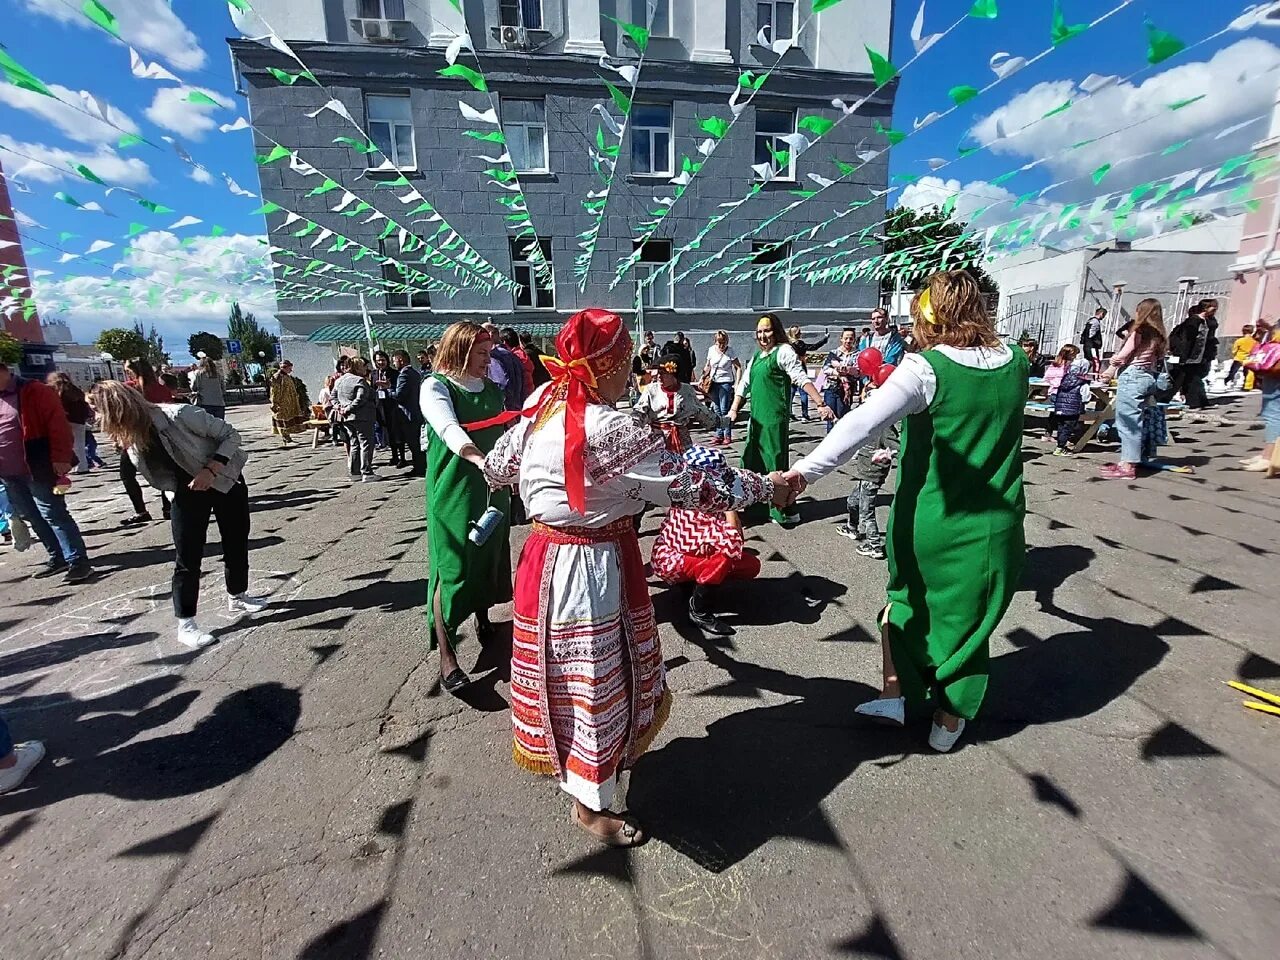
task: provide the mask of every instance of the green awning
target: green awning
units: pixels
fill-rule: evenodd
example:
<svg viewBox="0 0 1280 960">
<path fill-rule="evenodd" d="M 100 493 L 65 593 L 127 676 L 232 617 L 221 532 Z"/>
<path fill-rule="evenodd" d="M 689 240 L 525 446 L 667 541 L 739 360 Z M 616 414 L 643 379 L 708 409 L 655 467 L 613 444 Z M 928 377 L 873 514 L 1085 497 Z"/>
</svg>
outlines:
<svg viewBox="0 0 1280 960">
<path fill-rule="evenodd" d="M 440 340 L 449 325 L 437 323 L 374 323 L 372 327 L 375 340 L 394 343 L 401 341 L 432 342 Z M 363 322 L 323 325 L 307 337 L 309 343 L 364 343 L 366 338 Z M 499 327 L 509 326 L 522 334 L 528 334 L 533 337 L 552 337 L 558 334 L 563 325 L 562 322 L 518 322 L 510 324 L 498 323 Z"/>
</svg>

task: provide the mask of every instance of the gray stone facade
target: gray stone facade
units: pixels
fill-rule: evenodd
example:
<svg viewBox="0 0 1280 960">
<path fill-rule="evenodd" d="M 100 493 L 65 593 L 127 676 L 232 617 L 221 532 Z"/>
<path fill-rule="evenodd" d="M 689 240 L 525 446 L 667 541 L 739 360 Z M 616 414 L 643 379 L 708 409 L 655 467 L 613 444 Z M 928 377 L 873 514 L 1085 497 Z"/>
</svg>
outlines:
<svg viewBox="0 0 1280 960">
<path fill-rule="evenodd" d="M 631 175 L 629 140 L 622 145 L 617 176 L 585 291 L 580 292 L 573 271 L 577 237 L 592 221 L 580 202 L 601 185 L 586 151 L 597 126 L 591 107 L 607 96 L 598 64 L 586 56 L 488 50 L 480 53 L 490 88 L 504 98 L 545 98 L 549 173 L 520 175 L 537 234 L 551 239 L 556 282 L 556 311 L 516 309 L 510 292 L 465 290 L 451 298 L 435 294 L 430 310 L 387 310 L 384 302 L 367 303 L 375 322 L 444 322 L 461 317 L 491 317 L 498 323 L 551 320 L 587 306 L 605 306 L 630 313 L 636 286 L 631 277 L 609 290 L 618 261 L 631 253 L 633 232 L 658 197 L 671 195 L 668 178 Z M 488 98 L 463 83 L 441 79 L 436 72 L 446 64 L 441 51 L 424 47 L 297 41 L 295 48 L 308 67 L 357 120 L 365 121 L 365 95 L 408 92 L 415 131 L 417 171 L 405 175 L 477 251 L 507 275 L 511 268 L 505 208 L 494 201 L 503 192 L 488 183 L 480 153 L 499 154 L 502 148 L 463 137 L 469 124 L 457 109 L 460 98 L 481 111 L 489 108 Z M 399 220 L 404 215 L 395 190 L 378 187 L 363 155 L 333 140 L 358 133 L 332 111 L 308 119 L 329 97 L 306 81 L 283 86 L 265 68 L 298 69 L 295 64 L 260 43 L 231 41 L 253 125 L 353 192 Z M 756 107 L 840 119 L 831 99 L 855 100 L 874 89 L 870 77 L 805 67 L 801 50 L 791 52 L 798 65 L 778 69 L 750 109 L 746 110 L 655 235 L 680 248 L 727 202 L 742 197 L 751 186 Z M 807 174 L 837 177 L 833 157 L 855 162 L 859 146 L 883 146 L 873 122 L 890 123 L 893 90 L 887 88 L 796 161 L 796 182 L 773 182 L 680 261 L 683 270 L 795 199 L 792 190 L 814 187 Z M 676 163 L 706 136 L 697 126 L 709 116 L 729 117 L 726 104 L 742 68 L 736 65 L 649 59 L 640 77 L 636 101 L 672 105 Z M 671 310 L 646 309 L 646 326 L 664 330 L 750 329 L 759 313 L 749 283 L 697 282 L 697 274 L 675 285 Z M 293 172 L 284 161 L 259 167 L 262 196 L 376 249 L 383 222 L 368 224 L 330 212 L 341 192 L 308 197 L 319 180 Z M 786 323 L 838 327 L 847 318 L 863 318 L 878 298 L 875 283 L 811 286 L 793 277 Z M 764 230 L 755 240 L 779 239 L 825 219 L 887 183 L 887 160 L 884 156 Z M 305 337 L 322 325 L 359 319 L 355 296 L 305 303 L 281 298 L 279 317 L 285 337 Z M 295 238 L 296 225 L 282 230 L 283 215 L 268 216 L 271 244 L 350 267 L 348 255 L 309 248 L 315 237 Z M 880 200 L 855 212 L 803 244 L 818 243 L 881 221 L 885 211 Z M 269 152 L 272 143 L 256 134 L 257 152 Z M 750 252 L 749 241 L 731 252 L 735 257 Z M 377 271 L 367 258 L 355 267 Z M 449 280 L 443 271 L 427 269 L 430 275 Z"/>
</svg>

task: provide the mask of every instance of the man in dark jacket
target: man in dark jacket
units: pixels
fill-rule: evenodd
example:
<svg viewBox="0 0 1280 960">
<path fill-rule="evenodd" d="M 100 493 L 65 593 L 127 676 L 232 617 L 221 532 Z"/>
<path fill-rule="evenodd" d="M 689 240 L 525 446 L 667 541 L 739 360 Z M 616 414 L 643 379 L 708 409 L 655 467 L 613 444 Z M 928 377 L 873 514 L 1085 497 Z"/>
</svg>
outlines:
<svg viewBox="0 0 1280 960">
<path fill-rule="evenodd" d="M 508 410 L 521 410 L 526 397 L 524 368 L 519 359 L 503 343 L 498 328 L 492 323 L 484 323 L 483 327 L 492 337 L 492 346 L 489 377 L 502 391 L 504 398 L 504 407 Z"/>
<path fill-rule="evenodd" d="M 1218 349 L 1216 312 L 1218 308 L 1218 300 L 1204 299 L 1192 309 L 1189 316 L 1175 327 L 1169 338 L 1169 363 L 1171 367 L 1172 393 L 1182 393 L 1189 409 L 1203 409 L 1210 406 L 1204 383 Z"/>
<path fill-rule="evenodd" d="M 65 496 L 54 491 L 58 478 L 67 476 L 76 462 L 70 426 L 57 393 L 45 384 L 20 378 L 0 361 L 0 476 L 15 514 L 28 523 L 50 555 L 46 566 L 33 576 L 40 579 L 63 573 L 68 583 L 81 583 L 93 575 L 81 532 L 67 508 Z"/>
<path fill-rule="evenodd" d="M 674 355 L 677 359 L 677 379 L 683 383 L 691 383 L 693 374 L 696 364 L 696 357 L 691 344 L 683 332 L 678 332 L 674 340 L 668 342 L 664 347 L 662 353 Z"/>
<path fill-rule="evenodd" d="M 411 477 L 426 477 L 426 461 L 421 442 L 421 431 L 424 421 L 420 399 L 422 375 L 413 365 L 408 353 L 404 351 L 396 351 L 392 357 L 393 364 L 398 373 L 392 393 L 401 421 L 399 434 L 411 458 Z"/>
</svg>

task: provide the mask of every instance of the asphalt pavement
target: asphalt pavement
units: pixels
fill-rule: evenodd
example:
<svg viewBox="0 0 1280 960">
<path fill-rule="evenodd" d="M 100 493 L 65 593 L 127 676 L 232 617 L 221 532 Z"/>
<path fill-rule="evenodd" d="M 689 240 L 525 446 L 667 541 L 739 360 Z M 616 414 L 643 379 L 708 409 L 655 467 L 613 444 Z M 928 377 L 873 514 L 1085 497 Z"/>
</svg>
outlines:
<svg viewBox="0 0 1280 960">
<path fill-rule="evenodd" d="M 120 530 L 128 506 L 113 469 L 78 480 L 70 498 L 102 575 L 81 587 L 27 579 L 38 556 L 0 548 L 0 707 L 18 739 L 44 739 L 50 754 L 21 790 L 0 799 L 0 959 L 9 960 L 585 958 L 735 960 L 820 957 L 1074 960 L 1275 956 L 1280 940 L 1280 718 L 1245 709 L 1228 679 L 1280 692 L 1280 483 L 1238 470 L 1236 461 L 1262 444 L 1256 399 L 1220 406 L 1234 424 L 1183 424 L 1166 456 L 1195 474 L 1159 473 L 1129 484 L 1096 479 L 1108 447 L 1068 460 L 1028 437 L 1029 554 L 1024 584 L 993 643 L 992 688 L 984 714 L 951 756 L 926 748 L 927 722 L 894 732 L 857 723 L 852 707 L 874 693 L 880 672 L 874 619 L 883 602 L 885 568 L 836 535 L 849 481 L 832 477 L 808 491 L 799 528 L 749 531 L 765 563 L 760 580 L 725 590 L 724 609 L 739 635 L 712 644 L 686 625 L 676 595 L 654 588 L 675 707 L 666 730 L 630 776 L 625 800 L 654 838 L 637 851 L 604 850 L 570 824 L 566 796 L 511 764 L 505 643 L 482 650 L 468 633 L 459 656 L 478 678 L 465 703 L 442 694 L 425 629 L 426 547 L 422 481 L 351 484 L 334 449 L 280 448 L 261 406 L 231 411 L 250 445 L 253 589 L 274 599 L 262 615 L 227 617 L 215 531 L 206 560 L 201 619 L 220 642 L 197 653 L 177 647 L 169 595 L 172 549 L 165 524 Z M 801 452 L 820 434 L 818 424 L 797 424 Z M 660 518 L 652 511 L 645 522 L 646 545 Z"/>
</svg>

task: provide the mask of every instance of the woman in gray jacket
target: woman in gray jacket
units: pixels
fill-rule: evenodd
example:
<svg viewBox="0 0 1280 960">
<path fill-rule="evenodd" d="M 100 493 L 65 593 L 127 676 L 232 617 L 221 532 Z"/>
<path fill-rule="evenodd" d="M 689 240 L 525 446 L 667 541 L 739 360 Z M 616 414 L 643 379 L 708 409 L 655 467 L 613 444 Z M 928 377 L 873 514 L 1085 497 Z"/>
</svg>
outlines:
<svg viewBox="0 0 1280 960">
<path fill-rule="evenodd" d="M 191 393 L 194 402 L 210 415 L 221 419 L 225 417 L 226 404 L 223 381 L 215 362 L 207 356 L 202 356 L 195 373 L 191 378 Z"/>
<path fill-rule="evenodd" d="M 337 379 L 334 386 L 334 404 L 349 435 L 349 471 L 352 478 L 367 482 L 383 479 L 373 471 L 374 428 L 376 417 L 376 397 L 368 378 L 368 365 L 362 358 L 354 358 L 349 362 L 348 371 Z"/>
<path fill-rule="evenodd" d="M 200 576 L 210 517 L 216 519 L 221 539 L 229 610 L 234 613 L 257 613 L 266 607 L 267 600 L 248 595 L 249 577 L 248 541 L 250 518 L 247 488 L 241 473 L 248 459 L 236 429 L 193 405 L 153 404 L 120 382 L 106 381 L 95 386 L 89 396 L 101 429 L 111 437 L 153 487 L 172 494 L 171 525 L 176 553 L 172 585 L 173 607 L 178 621 L 177 640 L 191 650 L 213 643 L 215 638 L 196 624 Z"/>
</svg>

